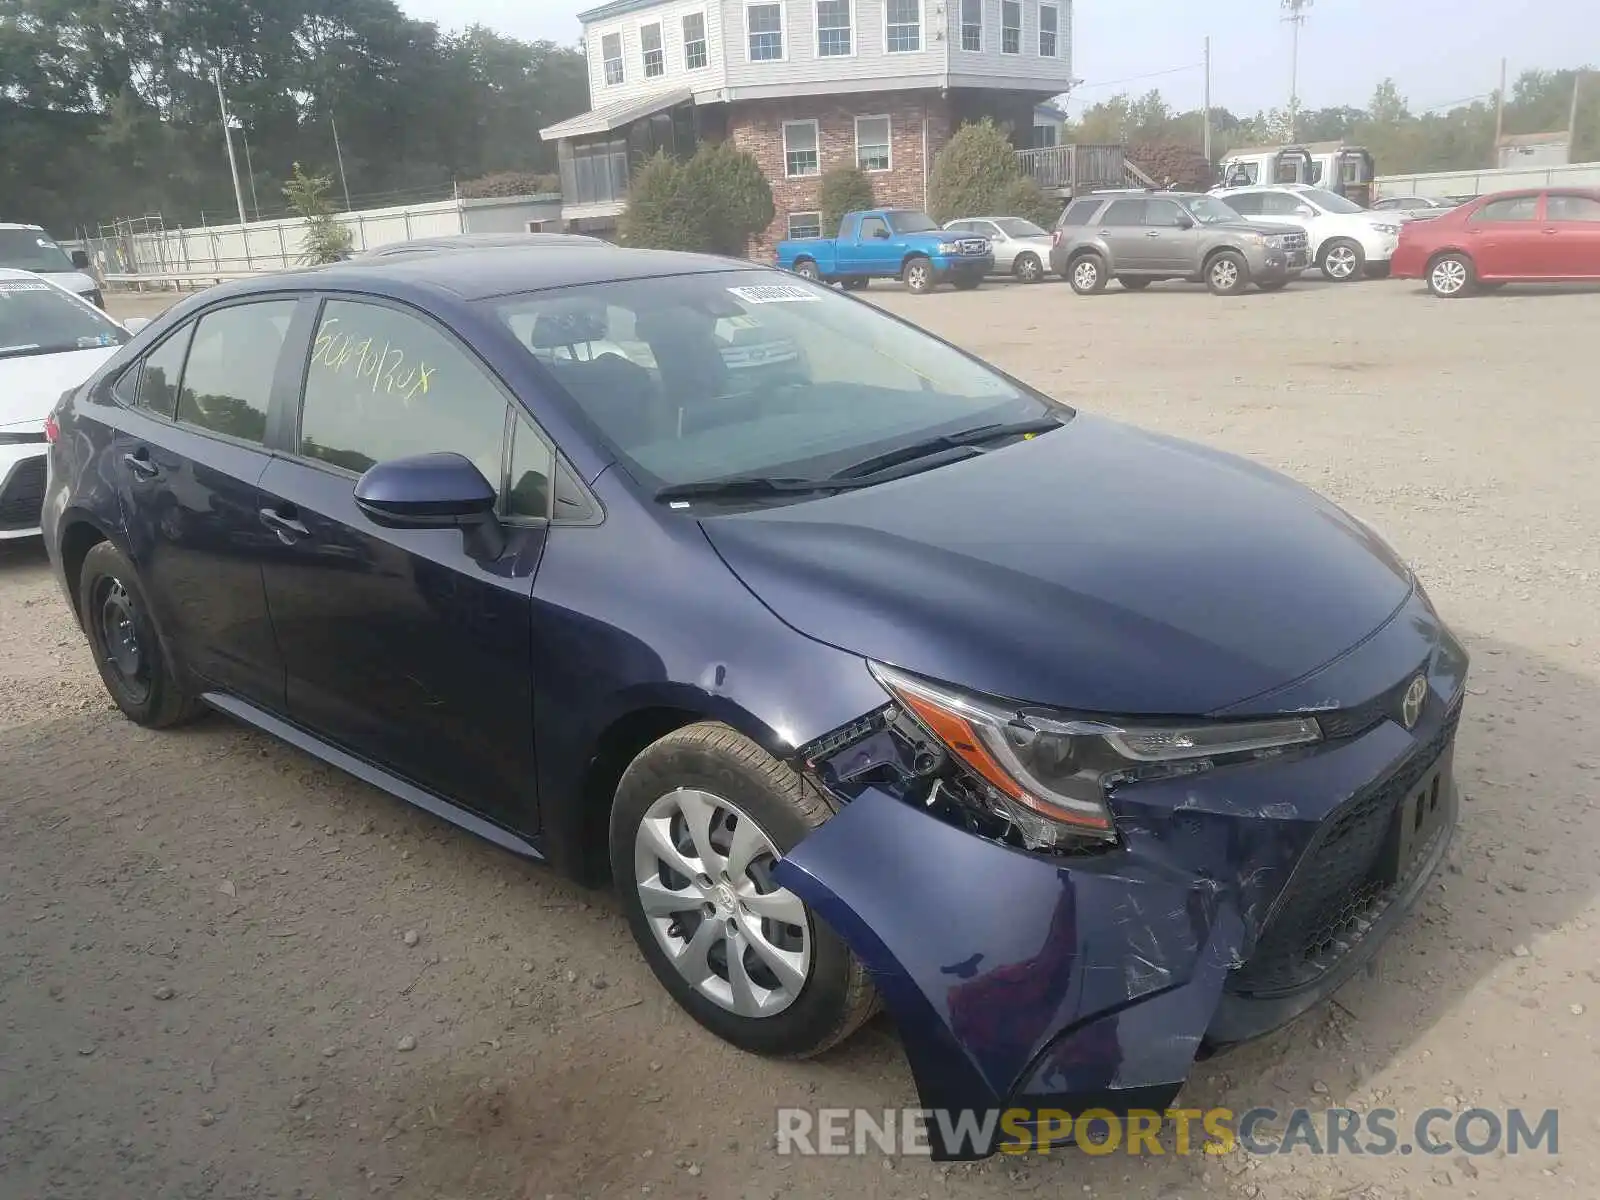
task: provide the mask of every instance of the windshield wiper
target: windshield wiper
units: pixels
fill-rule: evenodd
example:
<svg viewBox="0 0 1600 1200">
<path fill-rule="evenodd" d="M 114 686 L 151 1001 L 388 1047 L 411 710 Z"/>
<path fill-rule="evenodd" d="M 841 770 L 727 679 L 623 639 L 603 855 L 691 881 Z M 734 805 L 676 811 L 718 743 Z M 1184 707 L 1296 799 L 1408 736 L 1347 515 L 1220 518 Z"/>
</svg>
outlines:
<svg viewBox="0 0 1600 1200">
<path fill-rule="evenodd" d="M 656 491 L 654 498 L 659 501 L 699 499 L 731 499 L 842 490 L 852 484 L 824 479 L 810 479 L 793 477 L 745 476 L 731 476 L 718 479 L 710 479 L 666 486 Z"/>
<path fill-rule="evenodd" d="M 829 479 L 836 481 L 857 480 L 899 465 L 961 447 L 972 447 L 987 442 L 1047 432 L 1060 427 L 1063 421 L 1054 417 L 1042 417 L 1010 423 L 994 423 L 925 439 L 860 461 L 835 472 Z"/>
</svg>

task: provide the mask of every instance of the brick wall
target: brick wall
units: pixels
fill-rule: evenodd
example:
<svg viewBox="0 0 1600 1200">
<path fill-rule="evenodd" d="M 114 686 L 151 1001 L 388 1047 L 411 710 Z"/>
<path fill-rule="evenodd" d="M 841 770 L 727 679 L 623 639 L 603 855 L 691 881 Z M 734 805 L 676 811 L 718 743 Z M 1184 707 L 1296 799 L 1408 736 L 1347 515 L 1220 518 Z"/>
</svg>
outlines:
<svg viewBox="0 0 1600 1200">
<path fill-rule="evenodd" d="M 913 91 L 789 98 L 782 100 L 741 102 L 730 106 L 727 134 L 734 144 L 754 155 L 772 184 L 776 213 L 774 222 L 752 247 L 753 258 L 768 257 L 777 241 L 787 238 L 789 213 L 818 211 L 819 177 L 786 178 L 783 134 L 785 121 L 817 121 L 820 170 L 856 163 L 856 115 L 890 117 L 891 169 L 869 173 L 879 205 L 918 208 L 924 207 L 923 123 L 926 118 L 928 165 L 952 134 L 952 106 L 935 92 Z M 836 231 L 823 230 L 825 237 Z"/>
</svg>

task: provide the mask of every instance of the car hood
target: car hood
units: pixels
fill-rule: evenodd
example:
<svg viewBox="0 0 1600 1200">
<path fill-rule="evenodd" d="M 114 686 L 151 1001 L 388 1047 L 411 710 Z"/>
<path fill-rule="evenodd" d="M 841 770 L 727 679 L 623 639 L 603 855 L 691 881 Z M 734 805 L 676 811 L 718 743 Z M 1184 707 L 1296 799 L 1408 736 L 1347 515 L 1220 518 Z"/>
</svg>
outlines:
<svg viewBox="0 0 1600 1200">
<path fill-rule="evenodd" d="M 923 248 L 933 249 L 941 244 L 960 241 L 980 240 L 990 245 L 990 240 L 986 235 L 945 230 L 936 230 L 896 236 L 905 244 Z"/>
<path fill-rule="evenodd" d="M 1281 224 L 1277 225 L 1239 221 L 1207 226 L 1208 229 L 1269 236 L 1279 235 L 1289 232 L 1296 232 L 1298 227 L 1287 227 Z"/>
<path fill-rule="evenodd" d="M 92 276 L 81 271 L 73 270 L 64 272 L 35 272 L 42 277 L 75 294 L 86 297 L 100 286 Z"/>
<path fill-rule="evenodd" d="M 0 358 L 0 427 L 24 423 L 42 423 L 62 393 L 87 379 L 119 347 L 111 346 L 57 353 Z"/>
<path fill-rule="evenodd" d="M 1081 414 L 1059 430 L 986 454 L 853 493 L 701 520 L 706 535 L 729 567 L 780 619 L 813 638 L 873 659 L 993 695 L 1091 712 L 1135 715 L 1212 713 L 1298 680 L 1363 640 L 1391 618 L 1411 592 L 1410 573 L 1381 539 L 1336 506 L 1271 470 L 1219 451 Z"/>
</svg>

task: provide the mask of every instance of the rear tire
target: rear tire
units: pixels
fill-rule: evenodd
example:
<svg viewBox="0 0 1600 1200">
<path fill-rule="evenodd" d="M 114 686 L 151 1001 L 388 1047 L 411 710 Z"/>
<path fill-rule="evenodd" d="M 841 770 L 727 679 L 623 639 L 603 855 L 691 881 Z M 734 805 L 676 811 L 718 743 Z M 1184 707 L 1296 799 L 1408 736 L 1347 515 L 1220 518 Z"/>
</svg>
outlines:
<svg viewBox="0 0 1600 1200">
<path fill-rule="evenodd" d="M 932 291 L 936 285 L 936 278 L 931 261 L 921 255 L 909 258 L 903 266 L 902 280 L 907 290 L 915 294 L 925 294 Z"/>
<path fill-rule="evenodd" d="M 796 262 L 794 269 L 794 273 L 805 279 L 816 281 L 820 281 L 820 272 L 815 261 L 804 259 Z"/>
<path fill-rule="evenodd" d="M 1360 279 L 1363 275 L 1365 267 L 1365 256 L 1360 244 L 1348 238 L 1336 238 L 1329 242 L 1322 250 L 1321 269 L 1325 277 L 1332 282 L 1345 283 Z"/>
<path fill-rule="evenodd" d="M 1105 265 L 1097 254 L 1085 254 L 1071 261 L 1068 266 L 1068 277 L 1073 290 L 1080 295 L 1089 295 L 1101 293 L 1107 285 Z"/>
<path fill-rule="evenodd" d="M 1012 271 L 1015 278 L 1019 281 L 1026 284 L 1037 283 L 1043 279 L 1045 272 L 1042 260 L 1036 255 L 1032 253 L 1025 253 L 1018 256 L 1013 265 Z"/>
<path fill-rule="evenodd" d="M 819 1054 L 851 1035 L 876 1010 L 877 998 L 864 967 L 838 936 L 795 897 L 767 877 L 769 866 L 834 814 L 825 796 L 815 785 L 732 728 L 705 721 L 676 730 L 650 745 L 629 765 L 618 787 L 610 820 L 610 857 L 621 903 L 636 942 L 662 987 L 702 1026 L 741 1049 L 762 1055 L 801 1058 Z M 795 916 L 799 925 L 773 915 Z"/>
<path fill-rule="evenodd" d="M 78 608 L 102 680 L 113 701 L 128 719 L 144 727 L 165 728 L 191 720 L 202 710 L 199 700 L 185 687 L 155 627 L 145 594 L 133 564 L 111 543 L 103 540 L 87 552 L 80 573 Z"/>
<path fill-rule="evenodd" d="M 1434 296 L 1446 299 L 1454 299 L 1469 294 L 1476 286 L 1475 268 L 1470 258 L 1459 252 L 1449 252 L 1435 257 L 1428 265 L 1427 276 L 1428 287 Z"/>
<path fill-rule="evenodd" d="M 1210 291 L 1217 295 L 1228 296 L 1240 294 L 1250 285 L 1248 264 L 1242 255 L 1234 251 L 1227 250 L 1215 254 L 1207 263 L 1205 269 L 1205 281 Z"/>
</svg>

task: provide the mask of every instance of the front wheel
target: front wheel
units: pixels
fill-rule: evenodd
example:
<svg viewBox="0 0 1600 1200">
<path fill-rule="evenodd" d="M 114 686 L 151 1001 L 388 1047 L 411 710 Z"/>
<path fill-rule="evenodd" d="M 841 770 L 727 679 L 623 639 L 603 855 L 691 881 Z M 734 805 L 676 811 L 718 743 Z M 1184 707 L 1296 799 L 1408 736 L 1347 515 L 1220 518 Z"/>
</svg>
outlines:
<svg viewBox="0 0 1600 1200">
<path fill-rule="evenodd" d="M 913 257 L 904 265 L 902 278 L 905 286 L 913 294 L 924 294 L 933 290 L 936 285 L 936 277 L 930 260 L 920 257 Z"/>
<path fill-rule="evenodd" d="M 1039 282 L 1043 279 L 1045 271 L 1042 261 L 1038 256 L 1032 253 L 1025 253 L 1017 257 L 1012 269 L 1014 275 L 1020 282 L 1029 284 Z"/>
<path fill-rule="evenodd" d="M 1233 251 L 1225 251 L 1213 256 L 1206 268 L 1205 279 L 1210 292 L 1219 295 L 1235 295 L 1245 290 L 1249 283 L 1249 268 L 1243 256 Z"/>
<path fill-rule="evenodd" d="M 617 791 L 609 825 L 612 870 L 633 937 L 660 983 L 698 1023 L 744 1051 L 780 1057 L 810 1057 L 845 1039 L 873 1013 L 877 1000 L 862 963 L 801 899 L 772 879 L 775 862 L 833 814 L 823 794 L 809 781 L 731 728 L 708 721 L 679 729 L 647 747 L 626 770 Z"/>
<path fill-rule="evenodd" d="M 1438 256 L 1429 266 L 1427 278 L 1428 286 L 1433 295 L 1440 298 L 1457 298 L 1470 292 L 1475 284 L 1475 271 L 1471 260 L 1462 254 L 1452 253 Z"/>
<path fill-rule="evenodd" d="M 94 545 L 84 559 L 80 577 L 78 607 L 105 688 L 124 715 L 139 725 L 154 728 L 168 727 L 193 718 L 201 710 L 198 700 L 185 688 L 156 631 L 142 586 L 132 563 L 108 541 Z"/>
<path fill-rule="evenodd" d="M 1324 249 L 1321 268 L 1326 278 L 1334 282 L 1349 282 L 1362 276 L 1365 265 L 1364 252 L 1359 244 L 1349 239 L 1335 239 Z"/>
<path fill-rule="evenodd" d="M 810 260 L 801 260 L 794 265 L 794 273 L 808 280 L 815 281 L 820 280 L 820 273 L 816 263 Z"/>
</svg>

